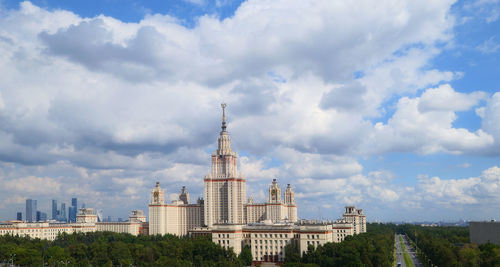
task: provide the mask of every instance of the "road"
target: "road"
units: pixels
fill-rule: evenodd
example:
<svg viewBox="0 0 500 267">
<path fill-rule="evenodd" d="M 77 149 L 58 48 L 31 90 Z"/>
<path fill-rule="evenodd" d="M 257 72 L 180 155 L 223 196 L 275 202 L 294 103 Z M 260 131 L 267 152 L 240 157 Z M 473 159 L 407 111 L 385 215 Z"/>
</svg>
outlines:
<svg viewBox="0 0 500 267">
<path fill-rule="evenodd" d="M 403 252 L 402 249 L 400 241 L 400 235 L 396 234 L 395 237 L 396 255 L 396 262 L 401 264 L 402 267 L 406 267 L 404 260 Z"/>
<path fill-rule="evenodd" d="M 396 262 L 400 262 L 402 267 L 408 267 L 410 266 L 406 266 L 404 259 L 404 254 L 402 250 L 401 242 L 400 241 L 400 237 L 402 238 L 405 248 L 405 249 L 413 263 L 414 267 L 423 267 L 423 265 L 419 260 L 416 255 L 416 253 L 413 249 L 409 244 L 405 236 L 403 235 L 397 235 L 396 233 L 395 237 L 396 253 Z"/>
</svg>

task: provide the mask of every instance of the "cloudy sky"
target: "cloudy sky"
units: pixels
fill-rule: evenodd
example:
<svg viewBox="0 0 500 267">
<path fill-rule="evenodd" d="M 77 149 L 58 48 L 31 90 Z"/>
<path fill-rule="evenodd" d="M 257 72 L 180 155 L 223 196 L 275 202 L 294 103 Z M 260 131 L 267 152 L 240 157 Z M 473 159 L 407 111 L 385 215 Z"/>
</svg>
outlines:
<svg viewBox="0 0 500 267">
<path fill-rule="evenodd" d="M 339 218 L 344 205 L 351 204 L 364 208 L 370 221 L 417 220 L 500 219 L 500 20 L 500 2 L 496 0 L 463 1 L 359 1 L 269 0 L 237 2 L 225 0 L 153 1 L 116 0 L 70 1 L 44 0 L 29 1 L 0 0 L 0 220 L 13 219 L 17 211 L 24 211 L 25 198 L 38 199 L 40 210 L 49 212 L 51 198 L 68 203 L 73 196 L 113 217 L 126 217 L 131 209 L 147 209 L 151 189 L 158 180 L 166 189 L 169 200 L 176 198 L 181 186 L 186 185 L 193 200 L 202 195 L 202 180 L 209 170 L 211 153 L 215 148 L 220 126 L 220 102 L 226 102 L 233 147 L 240 155 L 240 170 L 247 179 L 248 195 L 259 201 L 265 200 L 268 183 L 276 177 L 283 187 L 288 183 L 294 185 L 301 218 Z"/>
</svg>

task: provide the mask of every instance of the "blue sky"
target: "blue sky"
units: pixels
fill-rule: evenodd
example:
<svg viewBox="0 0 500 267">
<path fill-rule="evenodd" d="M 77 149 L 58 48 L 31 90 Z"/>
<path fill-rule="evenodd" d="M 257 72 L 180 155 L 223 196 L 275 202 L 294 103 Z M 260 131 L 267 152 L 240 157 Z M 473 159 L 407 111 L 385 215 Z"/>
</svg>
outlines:
<svg viewBox="0 0 500 267">
<path fill-rule="evenodd" d="M 186 185 L 194 197 L 202 194 L 201 180 L 209 168 L 209 154 L 215 147 L 220 118 L 219 102 L 228 102 L 229 127 L 234 149 L 240 153 L 240 169 L 248 180 L 248 194 L 260 201 L 265 201 L 267 186 L 273 178 L 296 187 L 300 218 L 339 217 L 342 206 L 354 204 L 365 209 L 370 219 L 386 221 L 397 220 L 487 219 L 500 217 L 500 88 L 500 2 L 496 0 L 421 2 L 403 1 L 363 2 L 295 1 L 37 1 L 27 2 L 2 0 L 0 6 L 0 102 L 0 179 L 5 185 L 0 198 L 0 219 L 13 218 L 16 211 L 23 210 L 24 198 L 36 198 L 46 212 L 53 197 L 68 202 L 74 196 L 114 217 L 125 217 L 130 209 L 146 209 L 150 189 L 158 179 L 165 186 L 170 199 L 175 198 L 182 185 Z"/>
</svg>

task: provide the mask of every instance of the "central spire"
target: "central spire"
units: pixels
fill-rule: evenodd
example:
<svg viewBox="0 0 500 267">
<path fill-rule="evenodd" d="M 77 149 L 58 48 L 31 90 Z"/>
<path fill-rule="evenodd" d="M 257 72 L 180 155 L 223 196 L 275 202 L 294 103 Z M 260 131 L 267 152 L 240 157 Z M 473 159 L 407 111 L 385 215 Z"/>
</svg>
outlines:
<svg viewBox="0 0 500 267">
<path fill-rule="evenodd" d="M 221 104 L 221 105 L 223 113 L 222 116 L 222 130 L 219 137 L 217 154 L 220 155 L 228 155 L 232 154 L 231 147 L 231 141 L 227 131 L 226 130 L 226 123 L 225 108 L 228 106 L 224 103 Z"/>
<path fill-rule="evenodd" d="M 223 132 L 227 131 L 226 130 L 226 122 L 225 113 L 225 109 L 227 105 L 226 103 L 221 103 L 221 106 L 223 110 L 222 123 L 222 127 L 221 127 Z"/>
</svg>

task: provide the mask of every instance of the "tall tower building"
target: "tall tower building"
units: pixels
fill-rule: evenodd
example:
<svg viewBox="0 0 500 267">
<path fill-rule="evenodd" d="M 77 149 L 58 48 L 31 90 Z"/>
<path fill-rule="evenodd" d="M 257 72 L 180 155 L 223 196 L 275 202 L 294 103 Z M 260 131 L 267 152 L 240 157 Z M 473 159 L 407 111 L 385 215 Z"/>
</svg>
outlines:
<svg viewBox="0 0 500 267">
<path fill-rule="evenodd" d="M 53 220 L 57 220 L 58 212 L 57 204 L 57 200 L 53 199 L 52 202 L 52 207 L 51 216 L 52 214 L 51 219 Z"/>
<path fill-rule="evenodd" d="M 61 203 L 61 207 L 60 212 L 59 221 L 63 221 L 65 222 L 67 221 L 66 210 L 66 205 L 65 203 Z"/>
<path fill-rule="evenodd" d="M 238 154 L 232 151 L 230 138 L 226 129 L 226 119 L 225 112 L 226 104 L 221 104 L 223 112 L 222 117 L 222 129 L 218 141 L 218 148 L 212 155 L 212 164 L 211 173 L 206 176 L 204 180 L 204 220 L 206 225 L 211 228 L 213 224 L 222 223 L 230 223 L 241 224 L 245 222 L 244 213 L 244 201 L 246 198 L 246 180 L 238 174 L 237 164 Z"/>
<path fill-rule="evenodd" d="M 26 221 L 28 222 L 32 222 L 36 221 L 37 204 L 37 200 L 29 199 L 27 199 L 26 202 Z"/>
<path fill-rule="evenodd" d="M 68 210 L 69 210 L 68 215 L 68 221 L 71 222 L 76 222 L 77 209 L 77 198 L 72 198 L 71 205 Z"/>
</svg>

